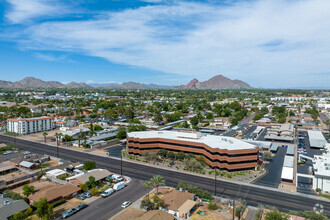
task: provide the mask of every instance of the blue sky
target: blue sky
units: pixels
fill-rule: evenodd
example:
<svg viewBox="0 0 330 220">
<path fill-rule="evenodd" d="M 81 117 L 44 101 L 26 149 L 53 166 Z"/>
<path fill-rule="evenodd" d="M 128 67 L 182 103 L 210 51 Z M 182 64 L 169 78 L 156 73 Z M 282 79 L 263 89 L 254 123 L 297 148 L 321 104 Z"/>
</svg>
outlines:
<svg viewBox="0 0 330 220">
<path fill-rule="evenodd" d="M 187 84 L 193 77 L 203 81 L 217 74 L 221 74 L 230 78 L 244 80 L 254 87 L 271 88 L 317 87 L 330 87 L 330 0 L 265 0 L 261 1 L 253 0 L 194 1 L 166 0 L 11 0 L 2 0 L 0 4 L 0 62 L 0 80 L 19 80 L 27 76 L 33 76 L 45 80 L 88 82 L 125 82 L 130 81 L 168 85 Z"/>
</svg>

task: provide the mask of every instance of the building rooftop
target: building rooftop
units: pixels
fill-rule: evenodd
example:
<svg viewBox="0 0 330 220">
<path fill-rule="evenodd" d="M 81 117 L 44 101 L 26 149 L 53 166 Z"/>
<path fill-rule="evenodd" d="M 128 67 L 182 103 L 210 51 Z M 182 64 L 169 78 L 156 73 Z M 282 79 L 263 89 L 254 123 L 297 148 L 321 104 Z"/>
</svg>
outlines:
<svg viewBox="0 0 330 220">
<path fill-rule="evenodd" d="M 192 199 L 195 195 L 195 194 L 187 192 L 179 192 L 178 190 L 174 189 L 173 190 L 163 196 L 163 199 L 165 204 L 165 208 L 171 210 L 176 211 L 188 200 Z"/>
<path fill-rule="evenodd" d="M 2 198 L 0 195 L 0 220 L 8 220 L 6 219 L 14 215 L 15 213 L 24 211 L 31 207 L 23 200 L 14 200 L 10 198 Z M 5 200 L 10 202 L 10 204 L 6 205 L 4 205 Z"/>
<path fill-rule="evenodd" d="M 198 132 L 191 133 L 185 132 L 163 131 L 144 131 L 140 132 L 131 132 L 126 135 L 129 137 L 143 139 L 156 138 L 160 138 L 173 140 L 191 142 L 198 143 L 202 143 L 212 148 L 232 150 L 253 149 L 257 147 L 256 146 L 235 138 L 230 137 L 226 137 L 214 135 L 203 135 Z"/>
</svg>

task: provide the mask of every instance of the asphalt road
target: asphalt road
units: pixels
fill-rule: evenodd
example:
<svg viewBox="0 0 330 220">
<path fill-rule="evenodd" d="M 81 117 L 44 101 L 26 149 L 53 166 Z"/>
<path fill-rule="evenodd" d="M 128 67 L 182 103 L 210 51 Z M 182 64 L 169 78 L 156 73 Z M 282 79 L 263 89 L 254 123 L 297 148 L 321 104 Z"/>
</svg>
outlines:
<svg viewBox="0 0 330 220">
<path fill-rule="evenodd" d="M 148 189 L 143 186 L 143 181 L 134 179 L 128 184 L 128 186 L 121 190 L 113 194 L 106 198 L 101 198 L 97 200 L 92 203 L 86 208 L 68 218 L 73 220 L 90 219 L 99 220 L 108 219 L 112 217 L 123 209 L 120 205 L 124 202 L 127 201 L 133 202 L 137 200 L 147 193 Z"/>
<path fill-rule="evenodd" d="M 291 194 L 271 189 L 258 187 L 251 185 L 244 185 L 232 182 L 221 181 L 217 181 L 217 195 L 233 199 L 240 199 L 245 200 L 252 206 L 266 205 L 279 207 L 278 208 L 283 211 L 298 210 L 311 210 L 313 207 L 322 205 L 324 214 L 330 217 L 330 202 L 321 200 L 316 197 L 309 197 L 297 194 Z M 182 181 L 187 183 L 209 191 L 209 192 L 214 193 L 214 180 L 198 176 L 147 166 L 123 161 L 123 174 L 142 181 L 149 179 L 154 175 L 160 175 L 164 177 L 168 186 L 176 186 L 179 181 Z M 85 162 L 83 161 L 91 160 L 95 161 L 98 167 L 109 169 L 111 172 L 120 173 L 120 160 L 113 159 L 60 148 L 60 157 L 67 160 Z M 30 142 L 25 140 L 17 139 L 17 146 L 22 149 L 44 154 L 56 156 L 56 147 L 51 146 L 40 143 Z M 13 138 L 8 136 L 0 135 L 0 141 L 5 143 L 12 142 Z"/>
</svg>

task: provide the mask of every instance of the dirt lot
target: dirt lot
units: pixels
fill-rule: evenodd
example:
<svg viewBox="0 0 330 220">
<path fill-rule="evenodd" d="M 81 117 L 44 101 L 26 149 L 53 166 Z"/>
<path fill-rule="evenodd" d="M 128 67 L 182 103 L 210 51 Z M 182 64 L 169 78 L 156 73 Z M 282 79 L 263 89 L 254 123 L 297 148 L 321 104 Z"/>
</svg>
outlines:
<svg viewBox="0 0 330 220">
<path fill-rule="evenodd" d="M 31 185 L 34 186 L 35 190 L 36 191 L 37 191 L 44 187 L 48 185 L 57 185 L 56 183 L 52 182 L 39 180 L 39 181 L 34 182 L 29 184 L 31 187 Z M 13 191 L 22 195 L 24 194 L 22 194 L 23 192 L 23 186 L 13 189 Z"/>
<path fill-rule="evenodd" d="M 124 211 L 119 214 L 120 215 L 115 216 L 112 220 L 128 220 L 135 219 L 143 215 L 144 213 L 143 211 L 130 207 L 128 208 Z"/>
<path fill-rule="evenodd" d="M 208 204 L 204 203 L 204 206 L 198 208 L 191 217 L 190 219 L 195 220 L 201 220 L 199 219 L 206 220 L 231 220 L 232 218 L 232 209 L 229 209 L 227 206 L 223 205 L 220 204 L 218 210 L 209 210 L 207 209 L 207 205 Z M 198 214 L 197 211 L 200 211 L 204 213 L 205 215 L 202 214 Z M 220 210 L 222 211 L 219 211 Z"/>
<path fill-rule="evenodd" d="M 23 177 L 27 175 L 28 175 L 30 174 L 21 171 L 17 171 L 15 172 L 9 173 L 5 175 L 0 176 L 6 180 L 6 182 L 7 182 L 11 181 L 15 179 L 17 179 Z"/>
</svg>

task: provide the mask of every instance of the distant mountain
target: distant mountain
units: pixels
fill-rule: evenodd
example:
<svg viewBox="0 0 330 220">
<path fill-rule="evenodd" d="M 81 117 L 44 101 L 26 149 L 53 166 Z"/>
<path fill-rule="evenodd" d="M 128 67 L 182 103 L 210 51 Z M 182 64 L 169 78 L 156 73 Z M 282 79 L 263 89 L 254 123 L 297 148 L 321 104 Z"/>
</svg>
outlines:
<svg viewBox="0 0 330 220">
<path fill-rule="evenodd" d="M 14 82 L 0 80 L 0 88 L 86 88 L 90 87 L 88 85 L 84 83 L 80 83 L 72 82 L 66 85 L 57 81 L 43 81 L 37 78 L 31 77 L 27 77 L 22 80 Z"/>
<path fill-rule="evenodd" d="M 173 88 L 173 86 L 168 86 L 152 84 L 145 84 L 133 82 L 129 81 L 131 82 L 125 82 L 121 84 L 112 84 L 105 87 L 105 88 L 109 88 L 126 89 L 166 89 Z"/>
<path fill-rule="evenodd" d="M 248 84 L 240 80 L 232 80 L 222 75 L 217 75 L 206 81 L 202 82 L 200 82 L 196 79 L 191 80 L 187 85 L 182 85 L 176 88 L 187 89 L 236 89 L 245 88 L 243 89 L 249 88 L 253 88 Z"/>
</svg>

